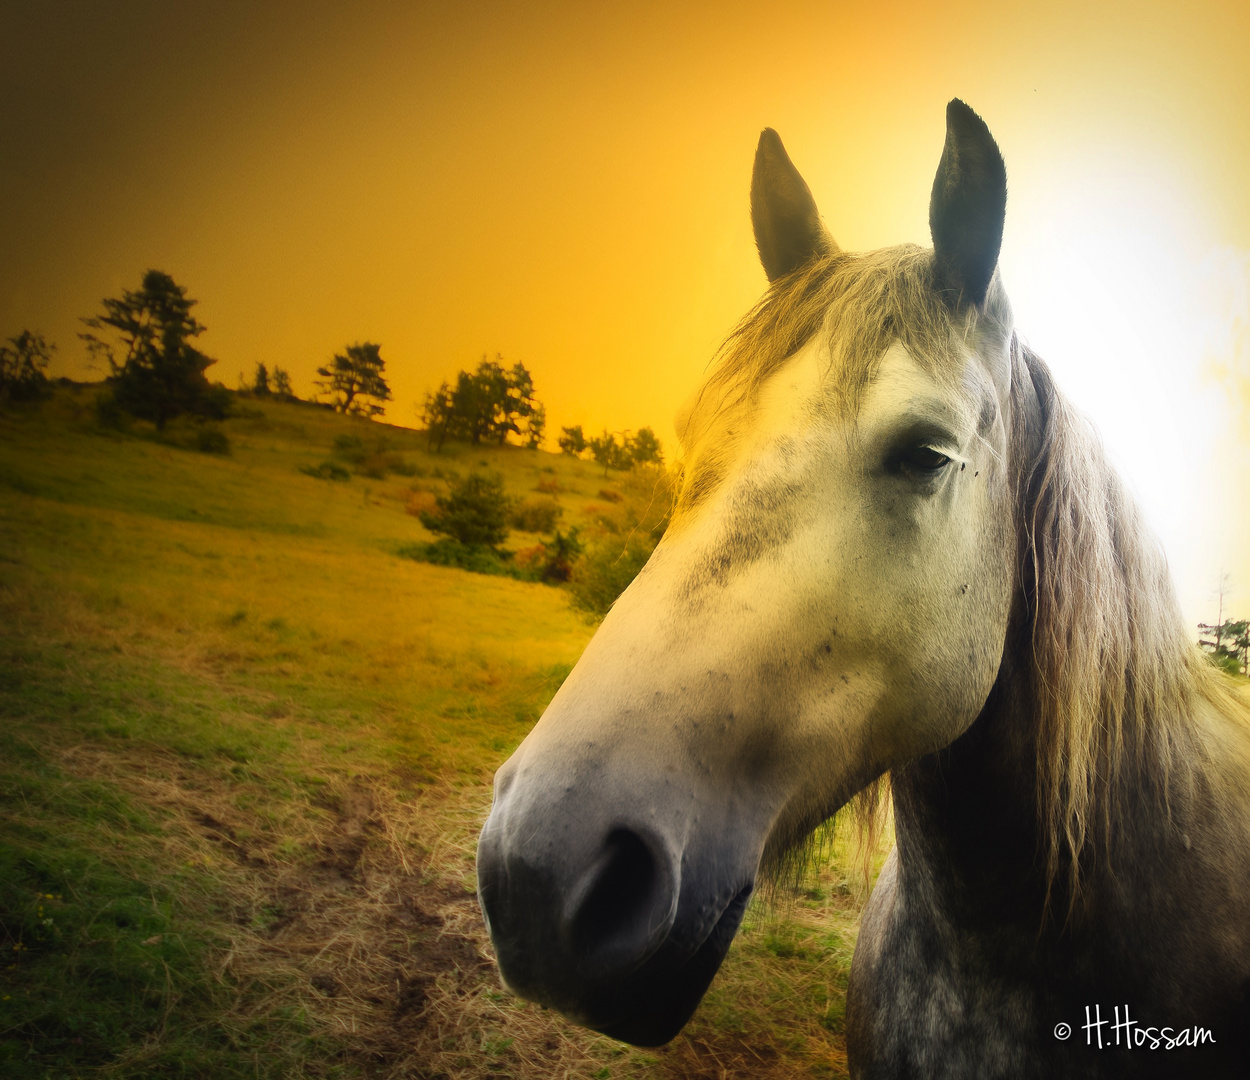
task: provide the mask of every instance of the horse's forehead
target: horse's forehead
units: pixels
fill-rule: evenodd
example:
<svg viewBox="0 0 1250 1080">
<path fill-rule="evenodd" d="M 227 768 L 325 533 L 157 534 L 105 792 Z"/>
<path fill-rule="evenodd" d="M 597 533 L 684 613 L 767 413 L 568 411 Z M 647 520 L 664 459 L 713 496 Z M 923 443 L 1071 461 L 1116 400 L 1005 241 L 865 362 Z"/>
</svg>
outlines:
<svg viewBox="0 0 1250 1080">
<path fill-rule="evenodd" d="M 860 418 L 866 412 L 903 412 L 919 405 L 932 409 L 937 408 L 984 426 L 986 415 L 995 413 L 999 388 L 995 372 L 977 354 L 970 352 L 937 365 L 923 364 L 901 343 L 895 341 L 881 358 L 865 391 L 859 410 Z"/>
<path fill-rule="evenodd" d="M 974 352 L 961 350 L 937 363 L 915 355 L 900 341 L 892 343 L 864 378 L 859 373 L 840 369 L 826 348 L 814 340 L 794 354 L 762 387 L 751 427 L 760 432 L 798 431 L 810 425 L 834 421 L 845 422 L 851 430 L 881 414 L 904 413 L 918 407 L 942 411 L 975 422 L 980 415 L 996 412 L 997 382 L 994 371 Z"/>
<path fill-rule="evenodd" d="M 714 380 L 702 387 L 678 414 L 676 424 L 686 452 L 686 478 L 679 505 L 679 516 L 703 501 L 754 448 L 824 429 L 841 428 L 853 439 L 862 422 L 908 411 L 912 402 L 945 408 L 955 428 L 986 433 L 1003 413 L 1010 380 L 1007 367 L 997 371 L 998 349 L 979 349 L 975 342 L 954 345 L 939 356 L 918 356 L 896 339 L 873 364 L 847 364 L 835 341 L 820 335 L 811 338 L 766 378 L 754 393 L 732 395 Z"/>
</svg>

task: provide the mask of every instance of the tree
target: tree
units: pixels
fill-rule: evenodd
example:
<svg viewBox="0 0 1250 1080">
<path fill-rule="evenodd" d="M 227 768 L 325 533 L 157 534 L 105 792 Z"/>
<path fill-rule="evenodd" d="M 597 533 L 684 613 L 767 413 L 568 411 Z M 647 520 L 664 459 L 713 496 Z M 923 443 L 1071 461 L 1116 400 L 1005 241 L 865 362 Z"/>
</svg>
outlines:
<svg viewBox="0 0 1250 1080">
<path fill-rule="evenodd" d="M 421 410 L 421 417 L 427 433 L 428 446 L 440 452 L 444 442 L 453 433 L 452 429 L 456 421 L 454 392 L 445 380 L 435 392 L 427 394 Z"/>
<path fill-rule="evenodd" d="M 294 398 L 292 387 L 289 374 L 285 369 L 274 366 L 272 373 L 272 393 L 287 398 Z"/>
<path fill-rule="evenodd" d="M 334 408 L 343 413 L 373 417 L 383 414 L 386 409 L 382 403 L 391 400 L 392 395 L 384 376 L 385 363 L 380 356 L 380 345 L 368 342 L 349 345 L 344 353 L 336 354 L 329 365 L 317 368 L 317 374 L 323 377 L 317 382 L 321 392 L 334 396 Z"/>
<path fill-rule="evenodd" d="M 252 391 L 257 394 L 262 395 L 267 395 L 271 394 L 270 377 L 267 367 L 264 363 L 258 363 L 253 381 Z"/>
<path fill-rule="evenodd" d="M 609 468 L 624 472 L 632 467 L 633 461 L 630 450 L 630 442 L 628 432 L 623 434 L 623 441 L 618 444 L 615 434 L 605 430 L 601 436 L 590 439 L 588 443 L 593 459 L 604 467 L 604 475 L 607 476 Z"/>
<path fill-rule="evenodd" d="M 546 424 L 546 407 L 536 401 L 528 417 L 525 435 L 525 444 L 526 448 L 535 450 L 540 449 L 545 436 Z"/>
<path fill-rule="evenodd" d="M 148 270 L 138 291 L 123 290 L 121 299 L 103 299 L 104 314 L 81 319 L 92 331 L 79 334 L 93 357 L 108 361 L 116 404 L 133 415 L 154 421 L 160 431 L 168 421 L 184 412 L 222 418 L 229 401 L 224 390 L 210 386 L 204 371 L 215 362 L 189 344 L 206 329 L 190 313 L 196 302 L 169 275 L 157 270 Z"/>
<path fill-rule="evenodd" d="M 463 437 L 467 437 L 475 445 L 492 436 L 497 412 L 501 409 L 506 397 L 506 374 L 499 363 L 486 361 L 484 357 L 476 372 L 458 372 L 456 386 L 452 393 L 452 409 L 455 429 Z"/>
<path fill-rule="evenodd" d="M 1229 620 L 1214 624 L 1198 624 L 1199 633 L 1211 634 L 1213 638 L 1200 638 L 1199 644 L 1213 664 L 1233 674 L 1247 674 L 1250 667 L 1250 620 Z"/>
<path fill-rule="evenodd" d="M 1217 624 L 1198 624 L 1200 634 L 1207 633 L 1213 637 L 1199 639 L 1199 645 L 1213 664 L 1231 673 L 1250 674 L 1250 620 L 1224 620 L 1223 613 L 1225 598 L 1232 592 L 1231 577 L 1227 572 L 1221 571 L 1217 583 L 1215 593 L 1218 597 Z"/>
<path fill-rule="evenodd" d="M 577 457 L 587 449 L 587 443 L 581 425 L 571 427 L 563 427 L 561 436 L 558 440 L 558 445 L 562 452 Z"/>
<path fill-rule="evenodd" d="M 662 464 L 663 456 L 661 443 L 649 427 L 644 427 L 638 431 L 631 441 L 626 437 L 626 443 L 633 463 L 638 464 L 647 463 Z"/>
<path fill-rule="evenodd" d="M 422 524 L 429 530 L 452 538 L 465 546 L 495 548 L 507 538 L 507 519 L 512 500 L 505 495 L 502 476 L 492 472 L 473 472 L 452 487 L 447 496 L 437 496 L 435 512 L 423 510 L 418 514 Z"/>
<path fill-rule="evenodd" d="M 466 439 L 476 445 L 488 440 L 505 444 L 510 435 L 517 435 L 532 449 L 541 445 L 546 423 L 545 409 L 535 396 L 532 377 L 523 364 L 518 362 L 509 369 L 503 367 L 499 354 L 492 362 L 483 357 L 475 372 L 459 371 L 454 387 L 445 380 L 436 391 L 427 395 L 421 411 L 431 445 L 440 450 L 446 438 Z"/>
<path fill-rule="evenodd" d="M 37 399 L 47 392 L 47 379 L 45 373 L 56 345 L 47 342 L 42 335 L 23 330 L 20 334 L 7 340 L 0 348 L 0 402 Z"/>
</svg>

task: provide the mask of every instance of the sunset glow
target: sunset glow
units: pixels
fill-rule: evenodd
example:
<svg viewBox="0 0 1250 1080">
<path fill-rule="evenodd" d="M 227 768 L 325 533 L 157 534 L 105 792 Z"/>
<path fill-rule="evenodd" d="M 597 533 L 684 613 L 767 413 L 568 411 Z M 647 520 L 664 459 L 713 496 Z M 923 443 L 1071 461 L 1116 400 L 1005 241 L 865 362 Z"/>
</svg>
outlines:
<svg viewBox="0 0 1250 1080">
<path fill-rule="evenodd" d="M 761 127 L 777 128 L 841 246 L 853 250 L 928 239 L 926 210 L 949 97 L 962 96 L 986 119 L 1006 158 L 1010 193 L 1001 270 L 1023 335 L 1051 363 L 1060 384 L 1093 417 L 1165 542 L 1189 621 L 1214 618 L 1211 593 L 1221 568 L 1232 572 L 1235 609 L 1250 612 L 1247 475 L 1250 364 L 1245 333 L 1250 217 L 1250 11 L 1242 2 L 1015 5 L 801 4 L 765 16 L 758 5 L 630 5 L 378 4 L 365 14 L 337 6 L 162 5 L 0 8 L 5 106 L 0 112 L 0 338 L 31 328 L 58 344 L 53 373 L 92 379 L 77 322 L 156 266 L 196 296 L 212 375 L 230 385 L 260 362 L 289 369 L 297 394 L 311 394 L 315 369 L 349 341 L 380 341 L 395 398 L 385 419 L 412 426 L 423 394 L 488 353 L 526 364 L 548 409 L 550 430 L 654 427 L 673 456 L 672 415 L 698 381 L 722 337 L 764 289 L 746 210 L 752 152 Z"/>
</svg>

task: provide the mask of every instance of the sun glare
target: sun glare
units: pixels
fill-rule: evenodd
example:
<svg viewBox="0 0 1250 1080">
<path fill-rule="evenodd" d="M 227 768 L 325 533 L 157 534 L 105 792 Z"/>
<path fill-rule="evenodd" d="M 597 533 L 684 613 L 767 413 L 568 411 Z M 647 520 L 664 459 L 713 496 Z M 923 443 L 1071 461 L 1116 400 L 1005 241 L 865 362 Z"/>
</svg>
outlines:
<svg viewBox="0 0 1250 1080">
<path fill-rule="evenodd" d="M 1246 259 L 1212 244 L 1209 230 L 1194 209 L 1194 195 L 1169 179 L 1129 166 L 1055 183 L 1014 201 L 1001 266 L 1022 335 L 1051 365 L 1062 388 L 1095 423 L 1112 458 L 1138 498 L 1168 555 L 1188 622 L 1211 618 L 1210 597 L 1219 568 L 1237 563 L 1234 550 L 1216 550 L 1241 507 L 1230 487 L 1230 456 L 1236 452 L 1236 397 L 1231 381 L 1244 366 L 1237 338 L 1228 334 L 1230 307 L 1246 301 Z"/>
</svg>

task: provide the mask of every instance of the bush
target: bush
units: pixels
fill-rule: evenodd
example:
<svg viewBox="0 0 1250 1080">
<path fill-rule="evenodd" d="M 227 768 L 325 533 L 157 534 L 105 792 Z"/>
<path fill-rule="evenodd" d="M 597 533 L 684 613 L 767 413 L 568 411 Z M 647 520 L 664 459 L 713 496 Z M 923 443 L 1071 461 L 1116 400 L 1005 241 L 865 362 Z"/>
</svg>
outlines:
<svg viewBox="0 0 1250 1080">
<path fill-rule="evenodd" d="M 589 613 L 602 618 L 645 565 L 654 549 L 654 545 L 632 538 L 624 543 L 602 540 L 592 546 L 574 564 L 569 582 L 574 605 Z"/>
<path fill-rule="evenodd" d="M 514 561 L 519 568 L 532 572 L 535 578 L 550 584 L 559 584 L 569 581 L 574 560 L 582 553 L 582 546 L 578 537 L 578 531 L 575 527 L 566 535 L 556 531 L 551 540 L 517 552 Z"/>
<path fill-rule="evenodd" d="M 337 455 L 355 464 L 364 460 L 367 455 L 361 439 L 357 436 L 351 435 L 339 435 L 334 439 L 333 452 Z"/>
<path fill-rule="evenodd" d="M 442 534 L 467 547 L 497 548 L 507 536 L 507 523 L 512 501 L 504 493 L 502 476 L 492 472 L 474 472 L 452 486 L 447 497 L 437 497 L 435 512 L 423 511 L 417 514 L 423 525 L 432 532 Z"/>
<path fill-rule="evenodd" d="M 437 502 L 434 494 L 427 491 L 413 491 L 410 495 L 405 507 L 406 512 L 415 517 L 420 517 L 421 513 L 430 513 L 436 510 Z"/>
<path fill-rule="evenodd" d="M 119 404 L 111 390 L 105 390 L 97 396 L 95 402 L 96 420 L 99 426 L 106 429 L 116 431 L 128 431 L 131 425 L 131 417 Z"/>
<path fill-rule="evenodd" d="M 202 427 L 196 434 L 195 446 L 198 451 L 211 454 L 226 455 L 230 453 L 230 445 L 227 435 L 221 429 L 213 427 Z"/>
<path fill-rule="evenodd" d="M 519 530 L 534 533 L 550 533 L 554 531 L 557 523 L 563 512 L 563 508 L 553 500 L 525 500 L 514 506 L 509 516 L 509 522 L 512 527 Z"/>
<path fill-rule="evenodd" d="M 300 466 L 300 471 L 305 474 L 322 480 L 346 481 L 350 479 L 349 471 L 336 463 L 326 460 L 315 466 L 311 465 Z"/>
<path fill-rule="evenodd" d="M 1239 657 L 1224 650 L 1217 652 L 1208 651 L 1204 650 L 1204 655 L 1209 663 L 1225 673 L 1234 676 L 1242 676 L 1242 665 Z"/>
<path fill-rule="evenodd" d="M 387 451 L 380 451 L 355 460 L 355 466 L 358 473 L 374 479 L 383 479 L 390 473 L 406 476 L 413 476 L 417 474 L 417 467 L 408 462 L 398 453 Z"/>
<path fill-rule="evenodd" d="M 542 561 L 538 569 L 542 580 L 551 583 L 562 583 L 570 580 L 574 562 L 583 552 L 578 530 L 574 527 L 565 535 L 556 530 L 551 540 L 542 544 Z"/>
<path fill-rule="evenodd" d="M 667 527 L 676 490 L 674 477 L 658 466 L 643 464 L 621 477 L 620 501 L 608 506 L 594 508 L 596 521 L 583 553 L 572 562 L 569 584 L 574 605 L 595 616 L 602 617 L 646 563 Z"/>
<path fill-rule="evenodd" d="M 539 580 L 539 573 L 532 569 L 513 563 L 510 552 L 502 552 L 490 547 L 478 544 L 468 545 L 451 538 L 444 538 L 437 541 L 404 546 L 397 551 L 400 556 L 437 565 L 453 567 L 481 574 L 504 576 L 530 581 Z"/>
</svg>

